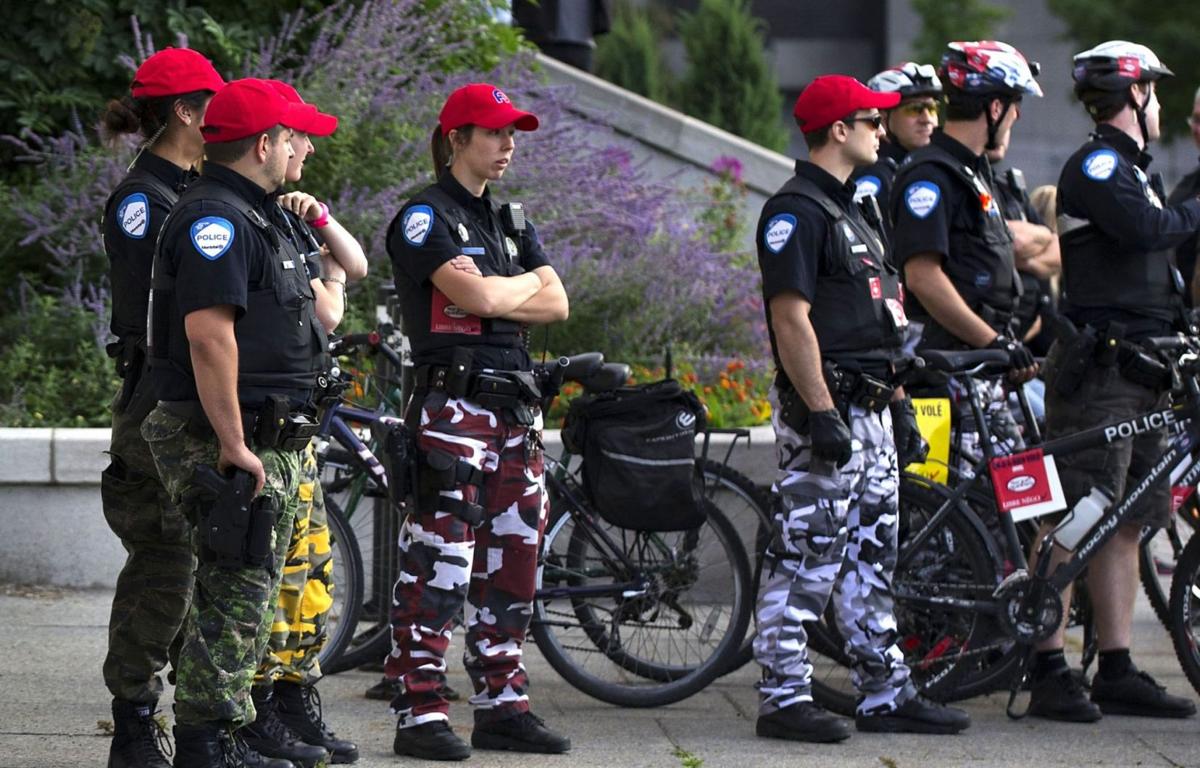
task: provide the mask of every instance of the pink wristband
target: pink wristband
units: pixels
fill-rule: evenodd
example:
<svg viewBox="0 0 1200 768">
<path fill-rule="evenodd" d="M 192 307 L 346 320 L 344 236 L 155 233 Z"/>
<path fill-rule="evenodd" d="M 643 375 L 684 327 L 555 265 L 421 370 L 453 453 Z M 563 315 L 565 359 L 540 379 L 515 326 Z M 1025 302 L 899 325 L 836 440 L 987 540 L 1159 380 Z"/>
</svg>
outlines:
<svg viewBox="0 0 1200 768">
<path fill-rule="evenodd" d="M 325 203 L 322 202 L 317 204 L 319 204 L 321 211 L 320 216 L 315 219 L 308 222 L 313 228 L 318 229 L 326 227 L 329 223 L 329 210 Z"/>
</svg>

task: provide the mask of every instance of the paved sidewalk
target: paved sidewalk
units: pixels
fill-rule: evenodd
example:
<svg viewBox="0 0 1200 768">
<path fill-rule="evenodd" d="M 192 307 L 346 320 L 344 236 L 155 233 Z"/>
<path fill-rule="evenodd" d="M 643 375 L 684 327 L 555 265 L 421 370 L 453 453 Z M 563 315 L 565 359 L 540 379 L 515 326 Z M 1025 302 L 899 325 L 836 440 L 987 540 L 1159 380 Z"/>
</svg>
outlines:
<svg viewBox="0 0 1200 768">
<path fill-rule="evenodd" d="M 794 768 L 836 766 L 884 768 L 934 768 L 940 766 L 1200 766 L 1200 719 L 1161 721 L 1109 716 L 1095 726 L 1007 720 L 999 694 L 966 704 L 975 722 L 969 732 L 952 738 L 857 734 L 841 745 L 815 746 L 763 740 L 753 737 L 755 671 L 747 667 L 681 704 L 655 710 L 623 710 L 588 699 L 561 681 L 532 647 L 528 657 L 536 711 L 573 739 L 575 749 L 566 757 L 526 756 L 479 752 L 464 765 L 576 768 L 660 767 L 665 768 Z M 111 717 L 108 696 L 100 676 L 111 592 L 0 587 L 0 647 L 6 649 L 0 668 L 0 767 L 104 766 L 108 742 L 104 729 Z M 392 721 L 383 702 L 365 700 L 360 694 L 379 677 L 359 671 L 331 677 L 321 684 L 325 709 L 340 733 L 360 743 L 362 767 L 426 765 L 391 754 Z M 1136 660 L 1176 693 L 1191 692 L 1177 666 L 1167 637 L 1144 604 L 1138 607 Z M 470 714 L 460 703 L 452 711 L 454 726 L 463 735 L 469 732 Z M 460 665 L 452 664 L 452 684 L 461 691 L 469 687 Z"/>
</svg>

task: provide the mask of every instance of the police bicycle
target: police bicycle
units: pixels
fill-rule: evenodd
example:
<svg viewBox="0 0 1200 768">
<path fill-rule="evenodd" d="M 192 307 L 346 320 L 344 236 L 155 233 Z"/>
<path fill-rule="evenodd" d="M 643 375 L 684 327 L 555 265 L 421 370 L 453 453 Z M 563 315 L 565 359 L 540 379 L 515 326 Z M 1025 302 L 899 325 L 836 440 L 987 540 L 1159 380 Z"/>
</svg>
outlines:
<svg viewBox="0 0 1200 768">
<path fill-rule="evenodd" d="M 696 462 L 705 484 L 706 523 L 686 532 L 646 534 L 610 526 L 592 512 L 579 482 L 580 465 L 569 455 L 547 458 L 546 482 L 551 505 L 541 560 L 531 633 L 551 666 L 577 688 L 601 700 L 625 706 L 654 706 L 675 702 L 699 690 L 726 668 L 746 633 L 753 601 L 746 547 L 734 523 L 764 517 L 761 495 L 752 482 L 726 465 L 737 437 L 747 436 L 746 430 L 727 430 L 734 434 L 723 464 L 701 456 Z M 402 520 L 396 505 L 388 503 L 388 474 L 380 460 L 380 439 L 372 433 L 398 424 L 398 385 L 377 374 L 383 394 L 375 411 L 337 403 L 324 412 L 318 438 L 329 517 L 343 522 L 339 545 L 347 552 L 345 574 L 349 599 L 337 631 L 341 647 L 322 656 L 322 667 L 331 673 L 381 661 L 392 642 L 388 614 L 391 587 L 398 574 L 395 543 Z M 598 352 L 558 361 L 540 370 L 542 380 L 579 381 L 589 393 L 625 385 L 629 367 L 604 363 Z M 384 339 L 384 333 L 346 335 L 332 344 L 336 354 L 359 348 L 384 356 L 393 370 L 401 369 L 401 357 Z"/>
<path fill-rule="evenodd" d="M 1038 542 L 1039 568 L 1030 573 L 1024 555 L 1023 537 L 1009 514 L 999 514 L 1000 538 L 993 537 L 975 510 L 996 510 L 988 468 L 997 457 L 991 440 L 980 440 L 981 457 L 950 489 L 907 474 L 902 485 L 902 543 L 893 587 L 901 648 L 918 684 L 932 698 L 954 701 L 1010 687 L 1009 715 L 1019 717 L 1015 702 L 1032 655 L 1033 644 L 1051 635 L 1070 606 L 1063 606 L 1059 593 L 1082 573 L 1091 557 L 1111 538 L 1123 518 L 1152 485 L 1186 462 L 1183 477 L 1200 472 L 1200 459 L 1193 453 L 1200 444 L 1200 421 L 1190 417 L 1200 406 L 1197 358 L 1186 337 L 1147 340 L 1146 346 L 1160 351 L 1183 350 L 1178 363 L 1187 388 L 1174 406 L 1041 443 L 1036 448 L 1008 457 L 1007 464 L 1033 464 L 1048 456 L 1063 455 L 1130 436 L 1133 432 L 1177 424 L 1181 427 L 1151 471 L 1115 503 L 1095 491 L 1089 503 L 1081 503 L 1052 534 Z M 978 424 L 987 424 L 973 377 L 983 374 L 1000 374 L 1008 367 L 1002 353 L 994 351 L 922 352 L 929 367 L 960 379 L 968 389 L 970 406 Z M 932 540 L 945 542 L 939 549 L 957 553 L 954 559 L 925 568 L 920 554 Z M 1048 553 L 1058 535 L 1074 549 L 1073 557 L 1050 573 Z M 1102 512 L 1090 527 L 1082 523 L 1086 510 Z M 832 677 L 824 680 L 830 688 L 844 690 Z M 834 665 L 849 665 L 849 659 L 833 656 Z"/>
</svg>

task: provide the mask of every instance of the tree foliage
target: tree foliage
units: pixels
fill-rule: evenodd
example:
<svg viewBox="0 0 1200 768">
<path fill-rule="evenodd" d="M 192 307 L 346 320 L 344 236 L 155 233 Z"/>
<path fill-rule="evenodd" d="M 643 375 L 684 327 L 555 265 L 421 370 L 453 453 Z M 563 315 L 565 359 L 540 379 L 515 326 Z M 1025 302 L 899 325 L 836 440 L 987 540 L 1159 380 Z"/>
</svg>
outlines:
<svg viewBox="0 0 1200 768">
<path fill-rule="evenodd" d="M 782 150 L 787 146 L 788 134 L 782 119 L 782 99 L 777 83 L 764 54 L 765 46 L 761 20 L 751 15 L 746 0 L 701 0 L 697 11 L 682 15 L 679 29 L 688 59 L 688 70 L 679 88 L 678 99 L 679 107 L 689 114 L 771 149 Z"/>
<path fill-rule="evenodd" d="M 597 43 L 595 69 L 597 75 L 619 86 L 659 102 L 666 101 L 668 89 L 667 73 L 661 53 L 661 41 L 645 11 L 626 0 L 618 5 L 613 26 L 609 33 L 600 37 Z"/>
<path fill-rule="evenodd" d="M 994 39 L 996 25 L 1008 18 L 1011 11 L 984 0 L 911 0 L 912 7 L 921 19 L 921 31 L 913 44 L 914 57 L 919 62 L 937 65 L 948 42 Z"/>
<path fill-rule="evenodd" d="M 1167 136 L 1186 134 L 1185 117 L 1191 113 L 1196 89 L 1200 84 L 1200 58 L 1196 54 L 1196 36 L 1200 26 L 1200 4 L 1193 2 L 1149 3 L 1142 0 L 1047 0 L 1051 11 L 1064 20 L 1079 50 L 1085 50 L 1107 40 L 1122 39 L 1148 45 L 1177 76 L 1160 84 L 1158 90 L 1163 112 L 1162 128 Z"/>
</svg>

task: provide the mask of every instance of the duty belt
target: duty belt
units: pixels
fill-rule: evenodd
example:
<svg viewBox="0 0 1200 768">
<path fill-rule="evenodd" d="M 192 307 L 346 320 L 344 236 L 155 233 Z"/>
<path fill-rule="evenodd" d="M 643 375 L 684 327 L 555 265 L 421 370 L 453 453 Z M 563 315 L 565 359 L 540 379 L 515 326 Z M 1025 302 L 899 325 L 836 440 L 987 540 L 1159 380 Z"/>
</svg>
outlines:
<svg viewBox="0 0 1200 768">
<path fill-rule="evenodd" d="M 475 371 L 460 371 L 451 366 L 425 365 L 417 368 L 415 374 L 415 392 L 442 391 L 455 398 L 465 398 L 491 410 L 508 409 L 520 425 L 529 426 L 535 422 L 531 407 L 541 403 L 542 394 L 533 373 L 528 371 L 501 371 L 486 369 Z"/>
<path fill-rule="evenodd" d="M 271 402 L 269 402 L 258 410 L 243 409 L 241 413 L 244 440 L 247 447 L 274 448 L 283 451 L 302 451 L 315 434 L 319 425 L 300 409 L 269 413 Z M 216 434 L 199 401 L 161 401 L 160 405 L 166 410 L 186 420 L 188 433 L 197 438 L 206 440 L 214 438 Z"/>
</svg>

